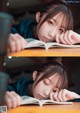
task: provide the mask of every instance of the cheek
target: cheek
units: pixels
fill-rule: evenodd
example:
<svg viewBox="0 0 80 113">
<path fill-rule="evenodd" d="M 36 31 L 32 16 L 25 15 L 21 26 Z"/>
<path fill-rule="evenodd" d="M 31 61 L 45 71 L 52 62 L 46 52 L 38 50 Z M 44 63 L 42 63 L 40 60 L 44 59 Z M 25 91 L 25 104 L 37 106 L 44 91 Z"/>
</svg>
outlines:
<svg viewBox="0 0 80 113">
<path fill-rule="evenodd" d="M 42 24 L 38 31 L 40 35 L 41 34 L 46 34 L 44 33 L 48 32 L 49 28 L 50 27 L 46 25 L 48 24 L 43 23 L 45 24 Z"/>
<path fill-rule="evenodd" d="M 40 86 L 38 84 L 35 88 L 34 86 L 33 93 L 38 93 L 40 89 Z"/>
<path fill-rule="evenodd" d="M 45 87 L 44 86 L 42 82 L 40 83 L 38 83 L 36 87 L 33 89 L 34 93 L 38 93 L 42 91 L 44 89 L 41 87 Z"/>
</svg>

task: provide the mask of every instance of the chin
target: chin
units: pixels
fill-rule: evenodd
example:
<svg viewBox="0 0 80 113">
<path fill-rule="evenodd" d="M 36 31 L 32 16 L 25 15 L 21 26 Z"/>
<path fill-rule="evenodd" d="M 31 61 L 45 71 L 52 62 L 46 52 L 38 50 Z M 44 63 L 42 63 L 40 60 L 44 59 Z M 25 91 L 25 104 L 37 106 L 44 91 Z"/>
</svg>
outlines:
<svg viewBox="0 0 80 113">
<path fill-rule="evenodd" d="M 42 37 L 38 37 L 39 40 L 42 41 L 43 41 L 43 38 Z"/>
<path fill-rule="evenodd" d="M 38 99 L 39 98 L 35 95 L 33 95 L 33 97 Z"/>
<path fill-rule="evenodd" d="M 40 100 L 42 100 L 36 96 L 33 97 Z"/>
</svg>

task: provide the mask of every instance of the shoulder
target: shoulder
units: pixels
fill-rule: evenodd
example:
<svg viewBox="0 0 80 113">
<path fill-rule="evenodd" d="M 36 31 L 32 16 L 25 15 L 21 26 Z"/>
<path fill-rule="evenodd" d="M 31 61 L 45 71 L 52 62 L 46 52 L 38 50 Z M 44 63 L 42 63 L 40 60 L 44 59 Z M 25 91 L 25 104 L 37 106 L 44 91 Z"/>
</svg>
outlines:
<svg viewBox="0 0 80 113">
<path fill-rule="evenodd" d="M 31 19 L 25 19 L 20 23 L 23 24 L 25 26 L 29 26 L 31 24 L 35 25 L 36 23 L 36 21 Z"/>
<path fill-rule="evenodd" d="M 25 77 L 26 76 L 22 77 L 17 81 L 21 84 L 27 83 L 32 81 L 32 78 L 28 76 L 27 78 L 27 76 Z"/>
</svg>

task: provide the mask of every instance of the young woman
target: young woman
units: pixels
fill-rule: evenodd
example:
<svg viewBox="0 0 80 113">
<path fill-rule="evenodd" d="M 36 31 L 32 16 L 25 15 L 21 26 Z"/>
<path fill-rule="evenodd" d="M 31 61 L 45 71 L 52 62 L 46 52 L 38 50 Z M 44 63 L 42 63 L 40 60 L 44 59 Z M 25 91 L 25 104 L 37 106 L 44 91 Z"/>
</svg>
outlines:
<svg viewBox="0 0 80 113">
<path fill-rule="evenodd" d="M 72 32 L 73 28 L 73 19 L 72 14 L 69 8 L 63 4 L 59 3 L 61 4 L 55 4 L 54 6 L 54 1 L 49 4 L 48 2 L 48 6 L 45 6 L 44 10 L 41 12 L 37 12 L 36 15 L 36 21 L 30 20 L 25 19 L 25 20 L 21 22 L 18 26 L 14 26 L 11 31 L 12 33 L 9 38 L 8 43 L 8 51 L 14 52 L 16 51 L 20 51 L 25 48 L 25 47 L 27 43 L 28 42 L 24 39 L 31 38 L 33 38 L 41 40 L 45 42 L 55 41 L 59 43 L 68 44 L 72 44 L 80 42 L 80 35 L 76 33 L 73 30 Z"/>
<path fill-rule="evenodd" d="M 8 107 L 9 108 L 14 108 L 20 105 L 21 101 L 21 97 L 20 96 L 26 95 L 34 97 L 40 99 L 47 99 L 49 98 L 53 100 L 60 101 L 66 101 L 70 99 L 79 98 L 80 96 L 77 94 L 73 92 L 71 92 L 65 89 L 68 87 L 68 82 L 66 72 L 61 64 L 60 64 L 56 62 L 52 63 L 47 63 L 43 65 L 42 66 L 38 71 L 34 71 L 32 74 L 32 78 L 25 77 L 20 79 L 15 83 L 11 85 L 8 86 L 8 91 L 6 92 L 5 99 L 5 103 Z"/>
</svg>

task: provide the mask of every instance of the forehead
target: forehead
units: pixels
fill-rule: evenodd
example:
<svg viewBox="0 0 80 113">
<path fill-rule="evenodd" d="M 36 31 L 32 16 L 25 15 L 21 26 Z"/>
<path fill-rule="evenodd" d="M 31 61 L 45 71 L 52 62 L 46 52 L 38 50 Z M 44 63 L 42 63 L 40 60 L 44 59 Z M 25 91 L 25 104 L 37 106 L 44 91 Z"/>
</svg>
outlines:
<svg viewBox="0 0 80 113">
<path fill-rule="evenodd" d="M 54 20 L 55 20 L 55 21 L 58 26 L 62 26 L 62 27 L 66 28 L 67 21 L 68 19 L 67 15 L 65 15 L 65 14 L 61 12 L 57 14 L 50 19 Z"/>
</svg>

